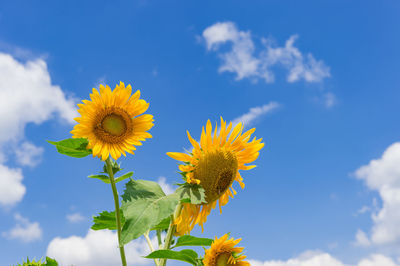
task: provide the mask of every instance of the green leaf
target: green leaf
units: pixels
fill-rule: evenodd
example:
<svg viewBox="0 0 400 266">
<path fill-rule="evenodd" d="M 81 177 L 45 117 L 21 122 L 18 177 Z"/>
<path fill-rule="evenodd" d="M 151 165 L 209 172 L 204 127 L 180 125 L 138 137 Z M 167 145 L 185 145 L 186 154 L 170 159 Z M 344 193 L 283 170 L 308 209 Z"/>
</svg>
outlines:
<svg viewBox="0 0 400 266">
<path fill-rule="evenodd" d="M 151 228 L 151 230 L 164 230 L 168 229 L 169 226 L 171 221 L 171 217 L 169 215 L 168 217 L 164 219 L 158 224 Z"/>
<path fill-rule="evenodd" d="M 117 183 L 126 179 L 130 178 L 133 174 L 133 172 L 129 172 L 119 177 L 115 178 L 115 182 Z"/>
<path fill-rule="evenodd" d="M 109 177 L 106 175 L 89 175 L 88 178 L 93 178 L 98 179 L 104 182 L 105 183 L 109 184 L 110 182 Z"/>
<path fill-rule="evenodd" d="M 194 184 L 185 183 L 177 189 L 176 193 L 179 194 L 180 198 L 181 201 L 184 202 L 188 203 L 197 204 L 207 203 L 206 199 L 205 198 L 205 191 L 200 185 Z"/>
<path fill-rule="evenodd" d="M 111 212 L 104 211 L 99 214 L 99 216 L 94 216 L 93 219 L 94 224 L 92 225 L 91 229 L 96 230 L 108 229 L 111 230 L 116 230 L 117 228 L 116 224 L 115 211 Z M 125 222 L 125 218 L 122 212 L 123 211 L 120 211 L 121 220 L 121 224 L 122 226 Z"/>
<path fill-rule="evenodd" d="M 55 145 L 57 149 L 58 152 L 65 155 L 77 158 L 87 157 L 85 156 L 92 154 L 91 150 L 86 148 L 88 144 L 88 140 L 85 138 L 69 138 L 71 139 L 67 139 L 56 142 L 52 141 L 47 141 L 51 144 Z"/>
<path fill-rule="evenodd" d="M 205 238 L 200 238 L 189 235 L 185 235 L 178 238 L 176 243 L 174 247 L 173 248 L 179 247 L 182 246 L 211 246 L 213 239 Z"/>
<path fill-rule="evenodd" d="M 58 266 L 58 264 L 56 260 L 49 257 L 46 257 L 46 265 L 49 266 Z"/>
<path fill-rule="evenodd" d="M 92 178 L 98 179 L 104 182 L 105 183 L 110 184 L 110 180 L 108 176 L 107 175 L 103 175 L 99 174 L 101 175 L 91 175 L 87 177 Z M 133 174 L 133 172 L 129 172 L 119 177 L 115 178 L 115 183 L 117 183 L 131 177 Z"/>
<path fill-rule="evenodd" d="M 151 253 L 144 258 L 155 259 L 159 258 L 162 259 L 172 259 L 187 262 L 193 265 L 197 265 L 197 261 L 198 255 L 195 251 L 189 249 L 185 249 L 185 250 L 178 251 L 166 250 L 158 250 Z"/>
<path fill-rule="evenodd" d="M 46 261 L 44 262 L 43 263 L 41 258 L 39 261 L 36 261 L 34 258 L 31 262 L 28 257 L 26 261 L 21 264 L 16 265 L 18 266 L 58 266 L 58 262 L 57 264 L 56 260 L 49 258 L 51 257 L 46 257 Z"/>
<path fill-rule="evenodd" d="M 123 199 L 121 208 L 125 218 L 125 223 L 122 229 L 120 244 L 126 244 L 132 240 L 138 238 L 147 231 L 154 227 L 169 216 L 172 215 L 179 201 L 179 195 L 175 194 L 165 195 L 160 186 L 155 182 L 143 180 L 131 180 L 126 185 L 126 190 L 122 197 Z"/>
<path fill-rule="evenodd" d="M 132 179 L 126 184 L 126 188 L 122 197 L 124 201 L 128 201 L 132 199 L 149 198 L 158 198 L 164 196 L 165 196 L 165 194 L 161 188 L 158 183 L 152 181 L 144 180 L 132 180 Z"/>
</svg>

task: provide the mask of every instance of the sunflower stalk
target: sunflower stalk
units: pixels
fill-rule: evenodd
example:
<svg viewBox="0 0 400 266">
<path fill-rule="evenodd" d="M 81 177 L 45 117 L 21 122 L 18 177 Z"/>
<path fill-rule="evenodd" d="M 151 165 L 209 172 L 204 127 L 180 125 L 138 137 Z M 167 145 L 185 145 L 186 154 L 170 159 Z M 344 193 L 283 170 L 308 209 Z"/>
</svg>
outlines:
<svg viewBox="0 0 400 266">
<path fill-rule="evenodd" d="M 149 231 L 148 231 L 144 234 L 143 235 L 145 238 L 149 247 L 151 252 L 154 252 L 154 248 L 152 244 L 151 240 L 149 236 Z M 159 266 L 159 261 L 158 259 L 154 259 L 155 265 L 158 266 Z"/>
<path fill-rule="evenodd" d="M 106 164 L 107 171 L 109 176 L 114 199 L 116 219 L 117 231 L 119 247 L 122 264 L 123 266 L 127 266 L 126 258 L 125 254 L 124 245 L 120 245 L 121 233 L 122 230 L 121 221 L 118 194 L 115 183 L 114 175 L 112 167 L 112 162 L 110 157 L 108 157 L 105 162 Z"/>
<path fill-rule="evenodd" d="M 158 246 L 160 249 L 162 245 L 161 233 L 161 230 L 157 230 L 156 234 L 157 232 Z"/>
<path fill-rule="evenodd" d="M 178 217 L 180 215 L 183 208 L 183 204 L 180 202 L 176 207 L 174 214 L 175 215 L 171 215 L 171 220 L 167 233 L 164 244 L 163 249 L 170 249 L 172 239 L 176 229 L 176 225 L 174 222 Z M 166 266 L 166 263 L 167 259 L 161 259 L 160 264 L 160 266 Z"/>
</svg>

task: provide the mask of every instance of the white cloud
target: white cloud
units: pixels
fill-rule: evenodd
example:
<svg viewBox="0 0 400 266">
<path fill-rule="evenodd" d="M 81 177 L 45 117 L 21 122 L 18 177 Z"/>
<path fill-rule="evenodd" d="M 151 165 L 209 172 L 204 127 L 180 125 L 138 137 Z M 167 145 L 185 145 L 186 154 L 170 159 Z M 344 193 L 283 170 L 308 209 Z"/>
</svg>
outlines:
<svg viewBox="0 0 400 266">
<path fill-rule="evenodd" d="M 14 140 L 23 134 L 25 125 L 29 123 L 39 124 L 51 118 L 53 113 L 58 113 L 60 117 L 68 122 L 73 123 L 73 118 L 77 116 L 74 101 L 73 99 L 67 99 L 64 93 L 59 86 L 52 85 L 50 76 L 45 61 L 38 59 L 24 63 L 20 63 L 8 54 L 0 53 L 0 123 L 3 125 L 0 130 L 0 143 L 7 141 Z"/>
<path fill-rule="evenodd" d="M 219 72 L 231 72 L 236 73 L 236 80 L 240 80 L 244 78 L 256 78 L 259 76 L 258 69 L 261 61 L 253 56 L 254 50 L 254 44 L 251 38 L 250 32 L 239 31 L 232 22 L 226 22 L 222 23 L 217 23 L 204 30 L 203 35 L 207 45 L 208 50 L 212 50 L 217 51 L 221 44 L 228 42 L 232 42 L 232 49 L 230 52 L 218 54 L 222 60 L 222 64 L 219 68 Z"/>
<path fill-rule="evenodd" d="M 173 185 L 171 185 L 166 182 L 166 178 L 164 177 L 159 177 L 158 181 L 157 182 L 161 187 L 166 195 L 167 195 L 171 194 L 175 192 L 175 189 L 171 186 Z"/>
<path fill-rule="evenodd" d="M 9 168 L 4 165 L 0 164 L 0 205 L 5 206 L 12 206 L 21 201 L 26 192 L 26 188 L 22 183 L 23 177 L 21 169 L 13 169 Z"/>
<path fill-rule="evenodd" d="M 42 147 L 38 147 L 33 144 L 29 142 L 25 141 L 16 150 L 16 159 L 19 164 L 23 166 L 29 166 L 33 167 L 40 163 L 44 149 Z"/>
<path fill-rule="evenodd" d="M 85 220 L 85 217 L 83 216 L 79 213 L 71 213 L 73 214 L 68 214 L 66 217 L 69 222 L 72 223 L 78 223 Z"/>
<path fill-rule="evenodd" d="M 330 77 L 330 69 L 321 61 L 316 60 L 311 53 L 304 55 L 298 48 L 293 45 L 298 36 L 294 35 L 289 38 L 283 47 L 276 46 L 271 39 L 263 39 L 264 48 L 259 54 L 255 54 L 255 46 L 250 32 L 240 31 L 233 22 L 220 22 L 212 25 L 204 30 L 202 35 L 206 43 L 208 50 L 217 51 L 220 49 L 221 45 L 230 42 L 232 46 L 231 50 L 227 52 L 219 52 L 218 54 L 222 61 L 219 72 L 231 72 L 236 74 L 236 80 L 240 80 L 244 78 L 249 78 L 255 81 L 259 79 L 263 79 L 268 83 L 274 82 L 275 76 L 271 68 L 277 66 L 282 67 L 288 71 L 287 81 L 291 83 L 303 80 L 310 83 L 315 82 L 320 82 L 325 78 Z"/>
<path fill-rule="evenodd" d="M 354 173 L 356 177 L 364 181 L 369 189 L 377 191 L 381 197 L 382 203 L 382 207 L 372 213 L 373 226 L 370 234 L 369 241 L 373 244 L 379 245 L 388 244 L 395 244 L 400 242 L 400 216 L 399 217 L 400 210 L 400 142 L 397 142 L 388 147 L 380 159 L 371 160 L 368 164 L 361 167 Z M 356 236 L 357 240 L 366 240 Z M 367 241 L 361 241 L 359 244 L 361 245 Z"/>
<path fill-rule="evenodd" d="M 89 230 L 86 236 L 82 237 L 76 236 L 72 236 L 65 238 L 55 237 L 49 244 L 47 248 L 47 256 L 54 258 L 59 262 L 60 266 L 67 266 L 71 265 L 80 266 L 114 266 L 121 265 L 116 233 L 111 231 L 103 230 L 97 231 Z M 125 246 L 125 250 L 127 261 L 129 265 L 137 265 L 154 264 L 153 260 L 141 258 L 149 253 L 149 249 L 144 239 L 137 239 Z M 156 240 L 153 238 L 153 246 Z"/>
<path fill-rule="evenodd" d="M 33 166 L 40 162 L 41 155 L 44 148 L 37 147 L 24 139 L 24 131 L 26 124 L 30 123 L 39 124 L 51 119 L 55 113 L 65 121 L 69 123 L 73 123 L 73 118 L 77 116 L 77 112 L 72 98 L 67 98 L 59 86 L 52 85 L 50 76 L 45 61 L 41 59 L 29 60 L 24 63 L 18 61 L 10 55 L 5 53 L 0 53 L 0 123 L 3 127 L 0 127 L 0 181 L 2 190 L 8 190 L 0 193 L 0 204 L 10 206 L 20 201 L 24 194 L 26 189 L 22 183 L 23 178 L 22 171 L 20 168 L 12 169 L 5 165 L 11 150 L 16 152 L 16 161 L 23 166 Z"/>
<path fill-rule="evenodd" d="M 9 239 L 17 239 L 21 241 L 26 243 L 31 242 L 38 240 L 40 240 L 42 236 L 42 230 L 38 222 L 33 222 L 31 223 L 28 219 L 21 216 L 20 214 L 16 213 L 14 217 L 17 223 L 16 223 L 15 227 L 10 230 L 10 231 L 2 233 L 3 237 L 5 237 Z"/>
<path fill-rule="evenodd" d="M 356 216 L 370 212 L 375 212 L 379 209 L 377 199 L 375 198 L 373 198 L 371 206 L 363 205 L 357 212 L 353 215 Z"/>
<path fill-rule="evenodd" d="M 365 232 L 359 229 L 358 230 L 356 234 L 356 240 L 354 244 L 357 246 L 363 246 L 365 247 L 370 246 L 371 243 L 370 242 L 368 238 L 368 237 Z"/>
<path fill-rule="evenodd" d="M 266 50 L 261 53 L 261 73 L 264 73 L 264 77 L 267 83 L 274 81 L 274 75 L 270 69 L 272 66 L 279 65 L 284 67 L 289 72 L 287 76 L 287 81 L 291 83 L 302 79 L 307 82 L 320 82 L 325 78 L 330 76 L 330 69 L 321 61 L 317 61 L 310 52 L 304 56 L 298 48 L 293 45 L 298 36 L 293 34 L 286 42 L 284 47 L 275 47 L 274 42 L 269 39 L 263 39 Z"/>
<path fill-rule="evenodd" d="M 317 251 L 308 251 L 295 258 L 290 259 L 286 261 L 276 260 L 267 261 L 263 262 L 259 261 L 250 261 L 251 266 L 323 266 L 344 266 L 344 264 L 331 256 L 330 254 Z"/>
<path fill-rule="evenodd" d="M 398 264 L 396 263 L 391 259 L 387 257 L 380 254 L 373 254 L 368 258 L 364 259 L 358 263 L 358 266 L 397 266 Z"/>
<path fill-rule="evenodd" d="M 246 113 L 236 118 L 232 121 L 233 126 L 236 125 L 241 122 L 243 123 L 244 127 L 248 127 L 253 124 L 256 120 L 257 119 L 264 115 L 273 111 L 280 107 L 280 104 L 276 102 L 271 102 L 262 106 L 261 106 L 250 108 L 249 112 Z"/>
<path fill-rule="evenodd" d="M 350 266 L 350 264 L 346 264 L 335 258 L 330 254 L 318 251 L 307 251 L 296 258 L 292 258 L 285 261 L 280 260 L 276 260 L 264 261 L 264 262 L 252 260 L 249 261 L 252 266 Z M 395 266 L 397 265 L 392 259 L 380 254 L 373 254 L 367 258 L 363 259 L 356 264 L 358 266 Z"/>
</svg>

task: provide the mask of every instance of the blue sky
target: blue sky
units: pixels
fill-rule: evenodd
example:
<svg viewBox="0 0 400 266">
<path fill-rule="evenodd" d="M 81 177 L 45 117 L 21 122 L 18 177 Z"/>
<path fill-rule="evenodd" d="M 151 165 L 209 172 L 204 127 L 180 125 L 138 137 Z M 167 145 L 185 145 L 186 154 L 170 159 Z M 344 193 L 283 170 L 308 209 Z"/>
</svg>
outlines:
<svg viewBox="0 0 400 266">
<path fill-rule="evenodd" d="M 225 206 L 221 216 L 216 212 L 209 216 L 203 236 L 214 237 L 230 232 L 236 238 L 240 238 L 252 265 L 292 265 L 307 266 L 313 259 L 319 265 L 400 265 L 400 215 L 400 201 L 396 196 L 400 190 L 400 92 L 399 88 L 400 4 L 395 1 L 257 1 L 133 1 L 39 1 L 16 1 L 0 2 L 0 248 L 4 265 L 12 265 L 26 256 L 38 258 L 55 253 L 63 263 L 75 258 L 75 265 L 90 265 L 74 253 L 68 254 L 65 247 L 94 243 L 103 239 L 113 239 L 112 232 L 90 236 L 91 216 L 113 208 L 111 191 L 108 186 L 86 177 L 103 166 L 96 158 L 75 159 L 61 156 L 44 140 L 57 140 L 70 137 L 76 103 L 88 97 L 92 88 L 104 82 L 113 87 L 121 81 L 141 90 L 143 98 L 150 103 L 149 113 L 154 115 L 155 125 L 151 132 L 153 136 L 134 155 L 122 160 L 123 167 L 134 172 L 134 178 L 164 181 L 170 185 L 179 181 L 176 162 L 164 154 L 169 151 L 181 151 L 189 146 L 186 129 L 197 139 L 208 118 L 215 122 L 222 115 L 226 120 L 243 121 L 248 128 L 257 127 L 255 136 L 264 138 L 266 145 L 256 163 L 258 168 L 242 173 L 247 187 Z M 130 246 L 132 266 L 143 263 L 135 253 L 143 251 L 143 240 Z M 94 265 L 115 265 L 113 252 Z M 201 235 L 197 228 L 192 234 Z M 101 256 L 93 251 L 91 256 Z"/>
</svg>

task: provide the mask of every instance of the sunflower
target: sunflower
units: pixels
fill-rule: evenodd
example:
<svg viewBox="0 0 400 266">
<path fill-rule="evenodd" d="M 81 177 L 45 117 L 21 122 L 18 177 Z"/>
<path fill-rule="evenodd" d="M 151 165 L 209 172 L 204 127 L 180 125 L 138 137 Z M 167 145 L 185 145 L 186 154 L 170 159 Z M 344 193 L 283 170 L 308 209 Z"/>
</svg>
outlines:
<svg viewBox="0 0 400 266">
<path fill-rule="evenodd" d="M 82 100 L 83 104 L 78 104 L 78 111 L 82 116 L 74 119 L 78 122 L 71 132 L 73 138 L 87 138 L 89 142 L 87 149 L 92 149 L 93 157 L 97 156 L 105 161 L 110 155 L 116 161 L 122 154 L 126 156 L 126 152 L 134 154 L 135 146 L 141 145 L 141 141 L 153 137 L 147 132 L 153 125 L 153 116 L 148 114 L 140 115 L 148 109 L 150 104 L 140 98 L 140 90 L 131 95 L 132 89 L 131 85 L 125 86 L 123 82 L 119 83 L 112 92 L 108 85 L 104 86 L 100 84 L 100 92 L 93 88 L 93 92 L 90 95 L 91 100 Z"/>
<path fill-rule="evenodd" d="M 226 234 L 220 238 L 215 237 L 215 238 L 209 250 L 205 250 L 205 256 L 203 260 L 204 266 L 228 266 L 232 265 L 239 266 L 250 266 L 250 263 L 242 260 L 247 257 L 241 254 L 244 248 L 242 247 L 235 247 L 242 239 L 228 239 L 228 234 Z"/>
<path fill-rule="evenodd" d="M 264 145 L 261 139 L 251 138 L 255 128 L 249 130 L 242 134 L 243 128 L 242 123 L 236 124 L 231 133 L 232 123 L 227 126 L 225 121 L 221 118 L 221 125 L 219 131 L 217 124 L 213 133 L 211 123 L 208 119 L 205 132 L 203 126 L 201 137 L 199 143 L 192 138 L 189 132 L 187 132 L 189 140 L 193 146 L 193 150 L 190 154 L 174 152 L 167 153 L 167 155 L 177 160 L 184 162 L 179 167 L 185 177 L 186 182 L 192 184 L 200 184 L 204 189 L 207 203 L 198 205 L 187 203 L 183 203 L 183 207 L 181 212 L 174 222 L 177 226 L 175 235 L 182 235 L 190 232 L 197 223 L 202 227 L 211 211 L 215 208 L 218 200 L 220 212 L 222 212 L 221 207 L 227 204 L 229 200 L 236 192 L 232 186 L 233 181 L 237 181 L 243 189 L 244 187 L 243 179 L 238 170 L 248 170 L 254 168 L 256 165 L 244 165 L 254 161 L 259 155 L 259 151 Z"/>
</svg>

